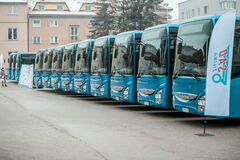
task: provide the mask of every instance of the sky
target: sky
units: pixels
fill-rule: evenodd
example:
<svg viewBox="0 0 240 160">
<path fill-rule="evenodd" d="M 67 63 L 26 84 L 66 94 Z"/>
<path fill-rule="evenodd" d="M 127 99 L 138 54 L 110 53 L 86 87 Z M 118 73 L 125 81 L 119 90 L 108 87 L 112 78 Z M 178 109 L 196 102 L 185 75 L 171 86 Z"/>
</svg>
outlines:
<svg viewBox="0 0 240 160">
<path fill-rule="evenodd" d="M 173 19 L 178 19 L 178 3 L 185 1 L 187 0 L 164 0 L 164 2 L 168 3 L 170 7 L 172 7 L 174 9 L 171 13 L 171 14 L 173 17 Z"/>
</svg>

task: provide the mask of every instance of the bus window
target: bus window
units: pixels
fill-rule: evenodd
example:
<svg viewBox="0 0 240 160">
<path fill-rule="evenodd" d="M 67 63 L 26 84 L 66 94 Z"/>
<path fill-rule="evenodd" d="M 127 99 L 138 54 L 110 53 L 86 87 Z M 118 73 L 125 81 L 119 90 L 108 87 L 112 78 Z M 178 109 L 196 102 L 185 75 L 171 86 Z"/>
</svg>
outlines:
<svg viewBox="0 0 240 160">
<path fill-rule="evenodd" d="M 232 78 L 240 77 L 240 21 L 237 21 L 236 24 L 235 34 L 234 43 L 233 55 L 232 68 Z"/>
<path fill-rule="evenodd" d="M 174 65 L 175 54 L 176 42 L 177 36 L 178 30 L 179 29 L 175 27 L 171 27 L 170 29 L 169 27 L 169 48 L 170 54 L 169 52 L 170 56 L 170 70 L 169 75 L 171 81 L 173 73 Z"/>
</svg>

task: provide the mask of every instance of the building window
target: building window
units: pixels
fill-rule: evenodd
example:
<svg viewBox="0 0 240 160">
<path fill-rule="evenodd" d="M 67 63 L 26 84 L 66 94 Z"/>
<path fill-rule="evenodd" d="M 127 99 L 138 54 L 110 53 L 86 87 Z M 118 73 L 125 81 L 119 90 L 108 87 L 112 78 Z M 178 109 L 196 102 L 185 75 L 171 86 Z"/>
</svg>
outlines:
<svg viewBox="0 0 240 160">
<path fill-rule="evenodd" d="M 192 17 L 196 16 L 195 15 L 195 11 L 196 10 L 192 9 Z"/>
<path fill-rule="evenodd" d="M 63 10 L 63 5 L 57 5 L 57 10 Z"/>
<path fill-rule="evenodd" d="M 77 40 L 78 40 L 78 28 L 80 27 L 76 26 L 72 26 L 71 29 L 71 40 L 74 40 L 72 41 Z"/>
<path fill-rule="evenodd" d="M 38 8 L 40 10 L 45 10 L 45 5 L 39 5 Z"/>
<path fill-rule="evenodd" d="M 33 39 L 33 44 L 40 44 L 41 42 L 41 38 L 38 36 L 34 36 Z"/>
<path fill-rule="evenodd" d="M 17 28 L 8 28 L 8 40 L 17 40 Z"/>
<path fill-rule="evenodd" d="M 181 13 L 181 18 L 184 19 L 184 12 Z"/>
<path fill-rule="evenodd" d="M 18 7 L 16 6 L 8 6 L 8 14 L 12 15 L 16 15 L 17 13 Z"/>
<path fill-rule="evenodd" d="M 207 14 L 208 12 L 208 6 L 204 6 L 204 14 Z"/>
<path fill-rule="evenodd" d="M 41 21 L 37 19 L 34 19 L 33 22 L 33 27 L 41 27 Z"/>
<path fill-rule="evenodd" d="M 221 8 L 224 9 L 236 9 L 236 2 L 234 1 L 223 1 L 225 2 L 221 2 Z"/>
<path fill-rule="evenodd" d="M 91 11 L 91 6 L 87 5 L 85 7 L 86 12 L 87 11 Z"/>
<path fill-rule="evenodd" d="M 59 43 L 59 38 L 56 36 L 51 36 L 50 38 L 50 42 L 51 44 L 55 44 Z"/>
<path fill-rule="evenodd" d="M 56 19 L 51 19 L 50 22 L 50 27 L 58 27 L 58 20 Z"/>
<path fill-rule="evenodd" d="M 200 16 L 200 8 L 198 8 L 198 16 Z"/>
</svg>

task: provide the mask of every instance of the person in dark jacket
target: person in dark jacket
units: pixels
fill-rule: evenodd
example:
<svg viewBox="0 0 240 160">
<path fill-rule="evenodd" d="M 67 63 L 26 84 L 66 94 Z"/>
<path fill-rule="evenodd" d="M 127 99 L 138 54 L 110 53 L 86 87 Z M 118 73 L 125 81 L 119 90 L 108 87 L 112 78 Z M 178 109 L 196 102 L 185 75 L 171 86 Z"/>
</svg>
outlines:
<svg viewBox="0 0 240 160">
<path fill-rule="evenodd" d="M 1 71 L 2 85 L 3 88 L 4 86 L 7 87 L 6 80 L 6 74 L 4 68 L 2 68 Z"/>
</svg>

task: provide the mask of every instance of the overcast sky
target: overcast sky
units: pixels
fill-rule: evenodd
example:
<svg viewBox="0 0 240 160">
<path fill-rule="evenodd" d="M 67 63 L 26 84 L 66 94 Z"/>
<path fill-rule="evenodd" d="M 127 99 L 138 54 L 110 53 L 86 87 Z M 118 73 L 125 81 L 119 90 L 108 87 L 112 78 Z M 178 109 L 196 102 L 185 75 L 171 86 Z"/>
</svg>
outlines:
<svg viewBox="0 0 240 160">
<path fill-rule="evenodd" d="M 164 2 L 168 3 L 170 7 L 172 7 L 174 9 L 171 14 L 173 17 L 173 19 L 177 19 L 178 17 L 178 3 L 185 1 L 187 0 L 164 0 Z"/>
</svg>

